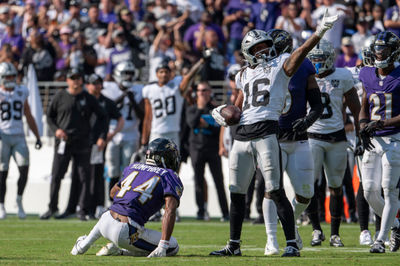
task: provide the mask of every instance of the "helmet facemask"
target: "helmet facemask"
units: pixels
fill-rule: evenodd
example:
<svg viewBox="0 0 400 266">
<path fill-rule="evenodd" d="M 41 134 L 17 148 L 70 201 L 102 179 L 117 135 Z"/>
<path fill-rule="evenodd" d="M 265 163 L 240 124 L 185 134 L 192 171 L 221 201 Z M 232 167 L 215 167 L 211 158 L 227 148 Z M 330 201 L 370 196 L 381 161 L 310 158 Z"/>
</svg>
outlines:
<svg viewBox="0 0 400 266">
<path fill-rule="evenodd" d="M 390 47 L 383 45 L 374 45 L 373 48 L 374 65 L 378 68 L 385 68 L 387 67 L 394 62 L 396 58 L 395 58 L 398 53 L 393 54 Z"/>
</svg>

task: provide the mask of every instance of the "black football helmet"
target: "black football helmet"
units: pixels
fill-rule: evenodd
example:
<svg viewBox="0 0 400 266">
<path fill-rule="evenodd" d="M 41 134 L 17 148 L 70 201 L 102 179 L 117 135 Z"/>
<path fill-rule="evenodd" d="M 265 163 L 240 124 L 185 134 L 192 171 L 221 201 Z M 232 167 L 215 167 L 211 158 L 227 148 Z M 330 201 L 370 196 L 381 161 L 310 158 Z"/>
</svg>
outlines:
<svg viewBox="0 0 400 266">
<path fill-rule="evenodd" d="M 149 143 L 148 148 L 146 152 L 146 161 L 153 161 L 157 166 L 170 169 L 174 171 L 178 170 L 180 163 L 180 156 L 178 148 L 176 144 L 172 140 L 164 138 L 157 138 Z"/>
<path fill-rule="evenodd" d="M 373 57 L 374 62 L 374 66 L 378 68 L 385 68 L 394 63 L 398 59 L 400 46 L 400 39 L 393 33 L 389 31 L 385 31 L 377 34 L 371 44 L 370 47 Z"/>
<path fill-rule="evenodd" d="M 284 53 L 291 53 L 293 49 L 293 40 L 291 36 L 287 31 L 279 29 L 269 29 L 271 30 L 267 31 L 267 35 L 271 36 L 271 38 L 273 41 L 275 50 L 277 55 L 275 56 L 278 56 Z"/>
</svg>

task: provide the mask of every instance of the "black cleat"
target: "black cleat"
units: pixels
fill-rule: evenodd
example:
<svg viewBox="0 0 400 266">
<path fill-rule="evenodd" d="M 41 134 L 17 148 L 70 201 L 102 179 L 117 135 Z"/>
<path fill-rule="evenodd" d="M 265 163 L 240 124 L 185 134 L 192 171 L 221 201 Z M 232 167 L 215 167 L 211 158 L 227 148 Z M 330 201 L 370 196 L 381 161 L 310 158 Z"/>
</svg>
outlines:
<svg viewBox="0 0 400 266">
<path fill-rule="evenodd" d="M 396 228 L 392 228 L 391 232 L 390 243 L 390 251 L 392 252 L 396 252 L 400 247 L 400 227 Z"/>
<path fill-rule="evenodd" d="M 384 241 L 380 240 L 376 240 L 371 246 L 370 251 L 370 253 L 385 253 L 385 246 Z"/>
<path fill-rule="evenodd" d="M 263 216 L 259 216 L 251 223 L 254 224 L 264 224 L 264 217 Z"/>
<path fill-rule="evenodd" d="M 75 217 L 75 213 L 71 212 L 70 213 L 67 209 L 65 212 L 59 215 L 57 215 L 56 214 L 55 219 L 65 219 Z"/>
<path fill-rule="evenodd" d="M 300 257 L 300 253 L 299 249 L 296 248 L 292 246 L 287 246 L 285 249 L 283 254 L 282 257 Z"/>
<path fill-rule="evenodd" d="M 49 210 L 47 211 L 39 217 L 41 218 L 39 219 L 43 220 L 47 220 L 49 219 L 56 214 L 56 211 Z"/>
<path fill-rule="evenodd" d="M 325 237 L 322 231 L 318 230 L 314 230 L 312 233 L 311 247 L 312 246 L 318 246 L 322 244 L 322 240 L 323 242 L 325 239 Z"/>
<path fill-rule="evenodd" d="M 231 242 L 228 242 L 228 243 L 223 249 L 216 251 L 211 252 L 209 255 L 212 256 L 241 256 L 242 254 L 240 249 L 240 245 L 235 243 L 236 244 L 232 244 Z"/>
</svg>

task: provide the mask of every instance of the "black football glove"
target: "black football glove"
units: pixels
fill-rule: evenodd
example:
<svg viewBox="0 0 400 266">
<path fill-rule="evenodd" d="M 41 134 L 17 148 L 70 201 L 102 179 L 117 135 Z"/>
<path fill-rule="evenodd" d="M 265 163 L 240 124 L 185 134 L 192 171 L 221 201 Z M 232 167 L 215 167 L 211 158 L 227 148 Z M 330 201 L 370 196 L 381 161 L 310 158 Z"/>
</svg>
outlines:
<svg viewBox="0 0 400 266">
<path fill-rule="evenodd" d="M 372 136 L 367 132 L 366 127 L 360 130 L 360 135 L 363 148 L 368 151 L 369 151 L 376 147 L 372 144 L 371 140 Z"/>
<path fill-rule="evenodd" d="M 364 152 L 364 148 L 362 142 L 360 138 L 356 137 L 356 145 L 354 151 L 354 156 L 362 156 Z"/>
<path fill-rule="evenodd" d="M 310 125 L 308 120 L 305 116 L 304 118 L 300 118 L 296 120 L 292 123 L 293 129 L 293 131 L 295 131 L 300 134 L 305 132 Z"/>
<path fill-rule="evenodd" d="M 39 150 L 40 148 L 41 150 L 42 144 L 42 143 L 40 139 L 37 139 L 35 145 L 35 149 Z"/>
<path fill-rule="evenodd" d="M 148 145 L 143 145 L 134 153 L 133 154 L 131 158 L 131 163 L 138 162 L 145 163 L 146 159 L 146 154 L 148 147 Z"/>
<path fill-rule="evenodd" d="M 372 121 L 367 124 L 364 129 L 371 137 L 375 132 L 375 131 L 380 130 L 384 128 L 384 122 L 382 120 L 378 120 L 376 121 Z"/>
</svg>

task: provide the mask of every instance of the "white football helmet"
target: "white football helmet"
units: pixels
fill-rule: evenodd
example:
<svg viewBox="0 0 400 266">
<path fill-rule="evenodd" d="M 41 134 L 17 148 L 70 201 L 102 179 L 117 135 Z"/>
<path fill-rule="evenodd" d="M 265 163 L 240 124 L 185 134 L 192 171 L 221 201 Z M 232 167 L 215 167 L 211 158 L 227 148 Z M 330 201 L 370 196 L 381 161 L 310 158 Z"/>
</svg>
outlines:
<svg viewBox="0 0 400 266">
<path fill-rule="evenodd" d="M 365 41 L 362 48 L 361 53 L 364 66 L 368 66 L 373 67 L 374 65 L 373 53 L 372 53 L 371 49 L 371 45 L 374 41 L 375 37 L 373 36 L 369 36 Z"/>
<path fill-rule="evenodd" d="M 7 89 L 14 89 L 14 88 L 16 85 L 16 80 L 17 72 L 13 64 L 8 62 L 4 62 L 0 63 L 0 86 L 4 86 Z M 11 79 L 6 77 L 11 77 L 9 76 L 14 77 Z"/>
<path fill-rule="evenodd" d="M 125 88 L 129 88 L 133 86 L 133 82 L 134 82 L 137 76 L 136 71 L 136 69 L 134 65 L 131 61 L 123 61 L 125 62 L 120 62 L 115 68 L 113 72 L 113 77 L 116 82 L 120 85 Z"/>
<path fill-rule="evenodd" d="M 329 70 L 335 69 L 334 68 L 335 51 L 332 44 L 332 43 L 324 39 L 321 39 L 319 43 L 311 50 L 307 56 L 313 64 L 316 70 L 316 74 L 321 74 Z"/>
<path fill-rule="evenodd" d="M 268 61 L 276 56 L 276 52 L 273 43 L 273 39 L 265 31 L 259 30 L 250 30 L 244 37 L 241 44 L 241 50 L 245 58 L 251 66 L 256 65 L 264 61 Z M 269 48 L 258 51 L 253 54 L 250 52 L 251 48 L 258 44 L 266 42 Z"/>
</svg>

